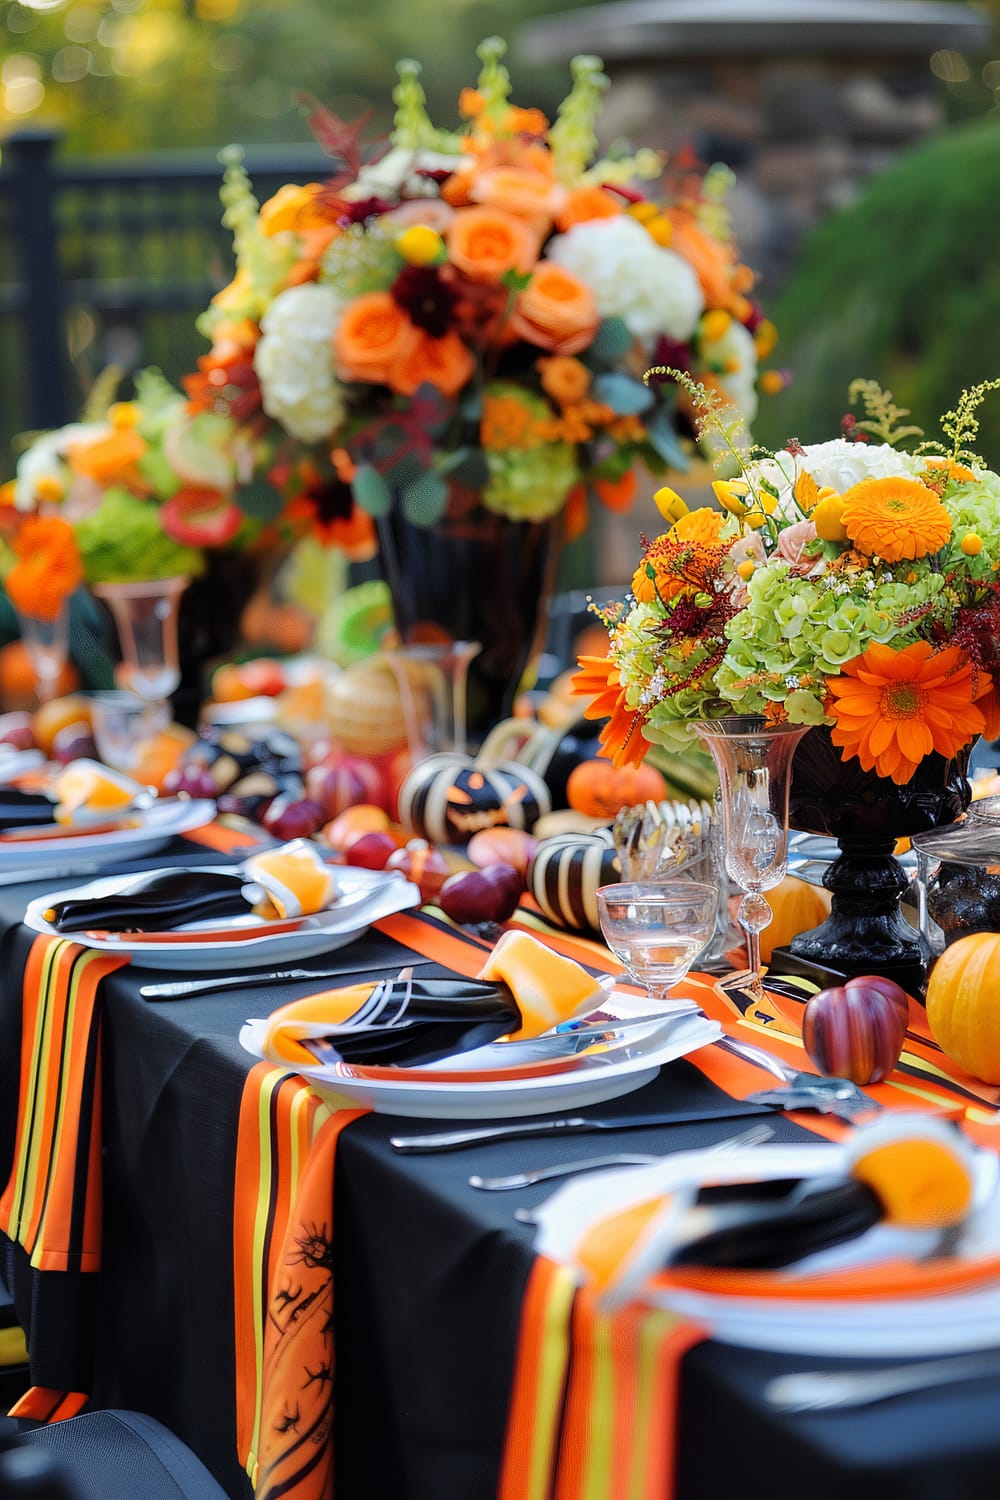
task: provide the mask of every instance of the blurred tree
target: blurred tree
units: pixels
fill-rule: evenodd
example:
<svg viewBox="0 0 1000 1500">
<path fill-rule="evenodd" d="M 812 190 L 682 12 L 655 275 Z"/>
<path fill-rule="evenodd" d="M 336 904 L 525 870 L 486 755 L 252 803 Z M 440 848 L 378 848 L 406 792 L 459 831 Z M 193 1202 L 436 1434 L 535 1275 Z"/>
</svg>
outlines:
<svg viewBox="0 0 1000 1500">
<path fill-rule="evenodd" d="M 996 250 L 995 205 L 1000 194 L 1000 119 L 994 115 L 959 126 L 909 152 L 868 185 L 854 204 L 824 221 L 809 241 L 796 272 L 771 312 L 782 337 L 774 362 L 793 370 L 793 384 L 763 407 L 754 429 L 758 440 L 772 447 L 795 435 L 805 443 L 838 435 L 851 379 L 862 375 L 889 388 L 930 436 L 938 436 L 937 420 L 965 387 L 1000 374 L 1000 263 Z M 980 450 L 994 465 L 1000 463 L 1000 399 L 992 396 L 981 409 Z"/>
<path fill-rule="evenodd" d="M 425 61 L 424 82 L 432 110 L 444 126 L 455 122 L 458 89 L 475 78 L 477 41 L 499 30 L 512 39 L 521 18 L 566 7 L 572 0 L 505 0 L 502 15 L 494 0 L 467 0 L 449 8 L 445 26 L 438 0 L 410 0 L 404 9 L 389 0 L 339 0 L 334 11 L 325 0 L 49 0 L 0 0 L 0 134 L 21 127 L 56 124 L 65 131 L 67 150 L 93 152 L 218 145 L 235 138 L 247 143 L 305 141 L 309 134 L 292 99 L 296 90 L 308 91 L 348 118 L 375 106 L 374 130 L 388 128 L 396 58 L 413 54 Z M 566 71 L 513 66 L 516 99 L 553 108 L 568 88 Z"/>
</svg>

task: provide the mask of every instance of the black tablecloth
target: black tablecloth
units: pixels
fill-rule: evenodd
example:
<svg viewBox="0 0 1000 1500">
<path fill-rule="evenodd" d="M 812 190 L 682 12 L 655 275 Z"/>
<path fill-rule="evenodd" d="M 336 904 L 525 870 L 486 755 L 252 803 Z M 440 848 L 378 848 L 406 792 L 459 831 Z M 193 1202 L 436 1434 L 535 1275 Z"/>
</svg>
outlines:
<svg viewBox="0 0 1000 1500">
<path fill-rule="evenodd" d="M 35 1383 L 90 1391 L 96 1402 L 148 1410 L 188 1441 L 234 1498 L 250 1494 L 235 1455 L 233 1303 L 233 1175 L 240 1097 L 252 1060 L 237 1043 L 241 1023 L 319 985 L 253 988 L 165 1003 L 143 1002 L 136 991 L 151 972 L 125 968 L 104 981 L 105 1245 L 101 1276 L 28 1272 L 21 1253 L 8 1252 L 21 1317 L 29 1326 Z M 513 1218 L 514 1208 L 542 1201 L 551 1185 L 505 1194 L 479 1193 L 467 1184 L 469 1172 L 502 1172 L 607 1150 L 670 1150 L 711 1143 L 739 1129 L 732 1120 L 498 1144 L 436 1156 L 400 1156 L 388 1145 L 389 1134 L 435 1126 L 371 1113 L 346 1127 L 338 1146 L 335 1205 L 335 1444 L 338 1500 L 487 1500 L 496 1492 L 522 1295 L 532 1262 L 532 1232 Z M 838 1362 L 795 1359 L 705 1343 L 689 1351 L 682 1366 L 678 1500 L 802 1493 L 814 1500 L 977 1499 L 991 1490 L 1000 1466 L 1000 1378 L 913 1396 L 858 1412 L 778 1417 L 763 1403 L 762 1385 L 773 1372 Z M 20 888 L 0 890 L 0 1171 L 9 1165 L 15 1107 L 21 975 L 31 936 L 17 923 L 26 897 Z M 593 1108 L 595 1113 L 693 1108 L 727 1101 L 693 1064 L 680 1060 L 628 1098 Z M 344 962 L 369 962 L 372 975 L 398 968 L 403 952 L 389 940 L 372 932 L 345 951 Z M 802 1128 L 776 1115 L 776 1138 L 801 1138 Z"/>
</svg>

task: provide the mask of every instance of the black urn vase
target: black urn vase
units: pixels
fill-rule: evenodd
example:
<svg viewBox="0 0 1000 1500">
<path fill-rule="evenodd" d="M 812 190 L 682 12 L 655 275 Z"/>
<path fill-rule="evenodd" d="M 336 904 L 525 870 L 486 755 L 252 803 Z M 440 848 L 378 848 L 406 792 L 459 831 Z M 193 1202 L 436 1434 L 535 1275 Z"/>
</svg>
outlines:
<svg viewBox="0 0 1000 1500">
<path fill-rule="evenodd" d="M 823 884 L 832 894 L 832 911 L 823 925 L 795 937 L 786 950 L 795 958 L 848 978 L 871 971 L 894 979 L 912 994 L 923 995 L 929 952 L 925 939 L 900 911 L 900 900 L 910 882 L 893 853 L 897 840 L 956 821 L 969 805 L 971 790 L 966 775 L 969 751 L 950 761 L 934 753 L 922 760 L 911 780 L 902 785 L 863 769 L 856 757 L 844 762 L 827 726 L 814 727 L 798 745 L 793 764 L 788 819 L 793 829 L 833 838 L 840 851 L 824 875 Z M 780 970 L 781 950 L 771 960 L 776 973 Z"/>
</svg>

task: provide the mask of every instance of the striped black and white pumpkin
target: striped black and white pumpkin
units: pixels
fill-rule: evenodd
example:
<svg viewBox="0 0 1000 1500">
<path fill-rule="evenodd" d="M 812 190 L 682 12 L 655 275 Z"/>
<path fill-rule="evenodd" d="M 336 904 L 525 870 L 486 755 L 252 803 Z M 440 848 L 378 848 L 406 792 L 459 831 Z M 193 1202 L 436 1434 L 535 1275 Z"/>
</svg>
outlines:
<svg viewBox="0 0 1000 1500">
<path fill-rule="evenodd" d="M 621 880 L 618 861 L 610 831 L 601 830 L 596 832 L 560 834 L 540 840 L 527 873 L 527 888 L 546 916 L 555 923 L 572 930 L 600 932 L 600 924 L 596 893 L 599 887 Z"/>
<path fill-rule="evenodd" d="M 551 811 L 551 798 L 545 782 L 538 774 L 515 762 L 503 761 L 489 767 L 480 767 L 466 756 L 447 754 L 431 756 L 417 764 L 404 780 L 399 795 L 399 820 L 410 834 L 440 844 L 462 845 L 482 829 L 504 826 L 529 831 L 540 816 Z"/>
</svg>

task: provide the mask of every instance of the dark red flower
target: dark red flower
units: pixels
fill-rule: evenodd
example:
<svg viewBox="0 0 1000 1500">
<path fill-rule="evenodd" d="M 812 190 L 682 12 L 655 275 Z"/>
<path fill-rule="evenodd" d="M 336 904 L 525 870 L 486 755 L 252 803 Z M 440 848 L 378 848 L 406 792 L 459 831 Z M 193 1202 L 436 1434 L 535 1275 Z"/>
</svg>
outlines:
<svg viewBox="0 0 1000 1500">
<path fill-rule="evenodd" d="M 368 198 L 351 201 L 347 200 L 340 200 L 340 211 L 337 221 L 339 227 L 344 228 L 356 223 L 363 223 L 369 219 L 391 211 L 396 205 L 387 200 L 373 196 Z"/>
<path fill-rule="evenodd" d="M 397 277 L 390 290 L 394 299 L 408 314 L 413 323 L 434 338 L 442 338 L 453 324 L 458 295 L 454 288 L 445 281 L 436 267 L 407 266 Z"/>
</svg>

